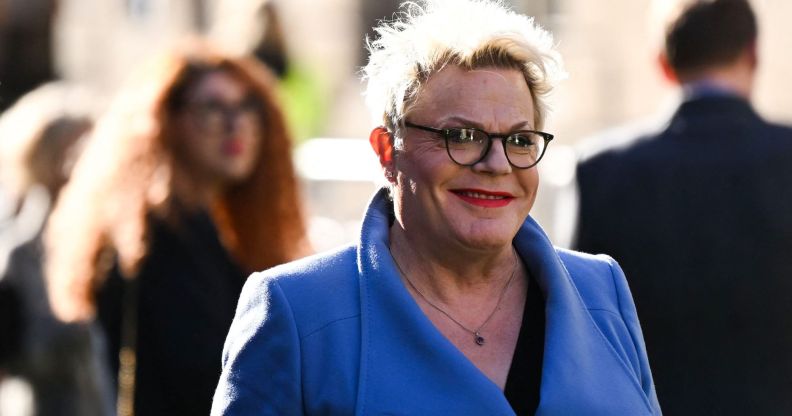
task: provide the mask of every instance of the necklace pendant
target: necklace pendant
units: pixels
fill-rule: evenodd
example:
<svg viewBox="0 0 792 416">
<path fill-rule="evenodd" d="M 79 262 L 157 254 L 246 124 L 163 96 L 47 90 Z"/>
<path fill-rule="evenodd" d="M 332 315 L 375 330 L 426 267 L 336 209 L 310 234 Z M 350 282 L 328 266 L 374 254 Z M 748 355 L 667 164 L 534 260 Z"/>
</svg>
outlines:
<svg viewBox="0 0 792 416">
<path fill-rule="evenodd" d="M 474 338 L 475 343 L 480 346 L 483 346 L 485 343 L 485 338 L 482 336 L 481 336 L 479 332 L 476 332 Z"/>
</svg>

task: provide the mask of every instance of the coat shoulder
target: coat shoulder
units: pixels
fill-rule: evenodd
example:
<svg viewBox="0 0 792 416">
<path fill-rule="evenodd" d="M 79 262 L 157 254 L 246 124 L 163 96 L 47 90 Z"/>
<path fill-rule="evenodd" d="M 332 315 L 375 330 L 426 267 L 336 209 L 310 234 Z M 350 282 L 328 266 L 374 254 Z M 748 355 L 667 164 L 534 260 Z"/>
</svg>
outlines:
<svg viewBox="0 0 792 416">
<path fill-rule="evenodd" d="M 359 285 L 359 274 L 357 264 L 356 246 L 350 245 L 338 249 L 321 253 L 252 274 L 246 283 L 245 292 L 269 293 L 273 286 L 277 286 L 293 315 L 301 338 L 337 321 L 360 316 Z"/>
<path fill-rule="evenodd" d="M 596 255 L 558 248 L 556 250 L 584 302 L 589 309 L 601 309 L 610 311 L 614 313 L 619 313 L 619 287 L 627 285 L 617 263 L 609 256 L 602 254 Z"/>
</svg>

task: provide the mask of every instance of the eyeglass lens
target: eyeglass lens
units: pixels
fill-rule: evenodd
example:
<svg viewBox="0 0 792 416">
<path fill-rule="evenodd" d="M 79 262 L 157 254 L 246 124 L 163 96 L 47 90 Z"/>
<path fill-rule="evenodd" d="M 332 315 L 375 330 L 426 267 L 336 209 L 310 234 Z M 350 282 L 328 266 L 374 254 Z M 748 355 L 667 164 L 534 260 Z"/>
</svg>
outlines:
<svg viewBox="0 0 792 416">
<path fill-rule="evenodd" d="M 488 135 L 483 131 L 469 128 L 447 129 L 446 140 L 449 156 L 457 163 L 464 165 L 474 164 L 483 159 L 491 146 Z M 493 135 L 492 138 L 501 137 L 507 158 L 514 166 L 522 168 L 529 167 L 535 164 L 544 153 L 546 142 L 543 136 L 533 132 L 524 131 L 513 133 L 507 136 Z"/>
<path fill-rule="evenodd" d="M 260 108 L 258 100 L 254 97 L 248 97 L 236 104 L 231 105 L 217 100 L 207 100 L 203 102 L 196 102 L 191 104 L 191 110 L 204 125 L 208 127 L 221 127 L 236 119 L 237 117 L 257 114 Z"/>
</svg>

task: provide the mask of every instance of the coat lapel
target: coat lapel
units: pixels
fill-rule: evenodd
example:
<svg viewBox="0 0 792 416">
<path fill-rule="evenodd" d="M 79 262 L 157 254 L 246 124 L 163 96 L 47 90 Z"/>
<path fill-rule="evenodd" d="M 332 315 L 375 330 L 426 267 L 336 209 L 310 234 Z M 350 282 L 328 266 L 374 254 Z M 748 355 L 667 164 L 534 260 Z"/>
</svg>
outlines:
<svg viewBox="0 0 792 416">
<path fill-rule="evenodd" d="M 402 284 L 388 247 L 388 219 L 389 205 L 386 192 L 381 190 L 374 198 L 364 219 L 362 237 L 358 255 L 358 264 L 360 273 L 362 342 L 357 414 L 410 414 L 513 415 L 511 408 L 499 388 L 482 373 L 431 324 Z"/>
<path fill-rule="evenodd" d="M 545 234 L 532 218 L 528 218 L 515 239 L 515 247 L 541 286 L 546 299 L 546 330 L 540 406 L 536 414 L 584 414 L 592 415 L 635 414 L 639 410 L 643 410 L 643 414 L 651 414 L 648 400 L 628 364 L 619 356 L 611 343 L 598 328 L 575 286 L 570 274 Z"/>
</svg>

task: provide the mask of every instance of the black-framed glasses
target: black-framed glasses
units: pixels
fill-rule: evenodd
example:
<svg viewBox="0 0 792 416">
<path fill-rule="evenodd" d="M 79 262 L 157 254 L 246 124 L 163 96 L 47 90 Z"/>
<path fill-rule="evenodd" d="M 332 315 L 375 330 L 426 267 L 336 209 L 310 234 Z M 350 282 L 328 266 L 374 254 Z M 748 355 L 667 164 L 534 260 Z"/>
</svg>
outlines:
<svg viewBox="0 0 792 416">
<path fill-rule="evenodd" d="M 452 161 L 463 166 L 472 166 L 483 160 L 489 152 L 494 138 L 501 138 L 506 158 L 513 167 L 521 169 L 527 169 L 536 165 L 541 159 L 554 136 L 548 133 L 532 130 L 523 130 L 502 134 L 489 133 L 478 128 L 453 128 L 439 129 L 407 122 L 405 122 L 405 126 L 435 133 L 441 135 L 445 142 L 447 152 Z"/>
<path fill-rule="evenodd" d="M 185 107 L 188 112 L 194 115 L 199 122 L 206 127 L 218 129 L 228 125 L 242 115 L 257 115 L 261 113 L 263 107 L 259 99 L 253 95 L 248 95 L 241 101 L 234 104 L 230 104 L 214 98 L 189 102 Z"/>
</svg>

